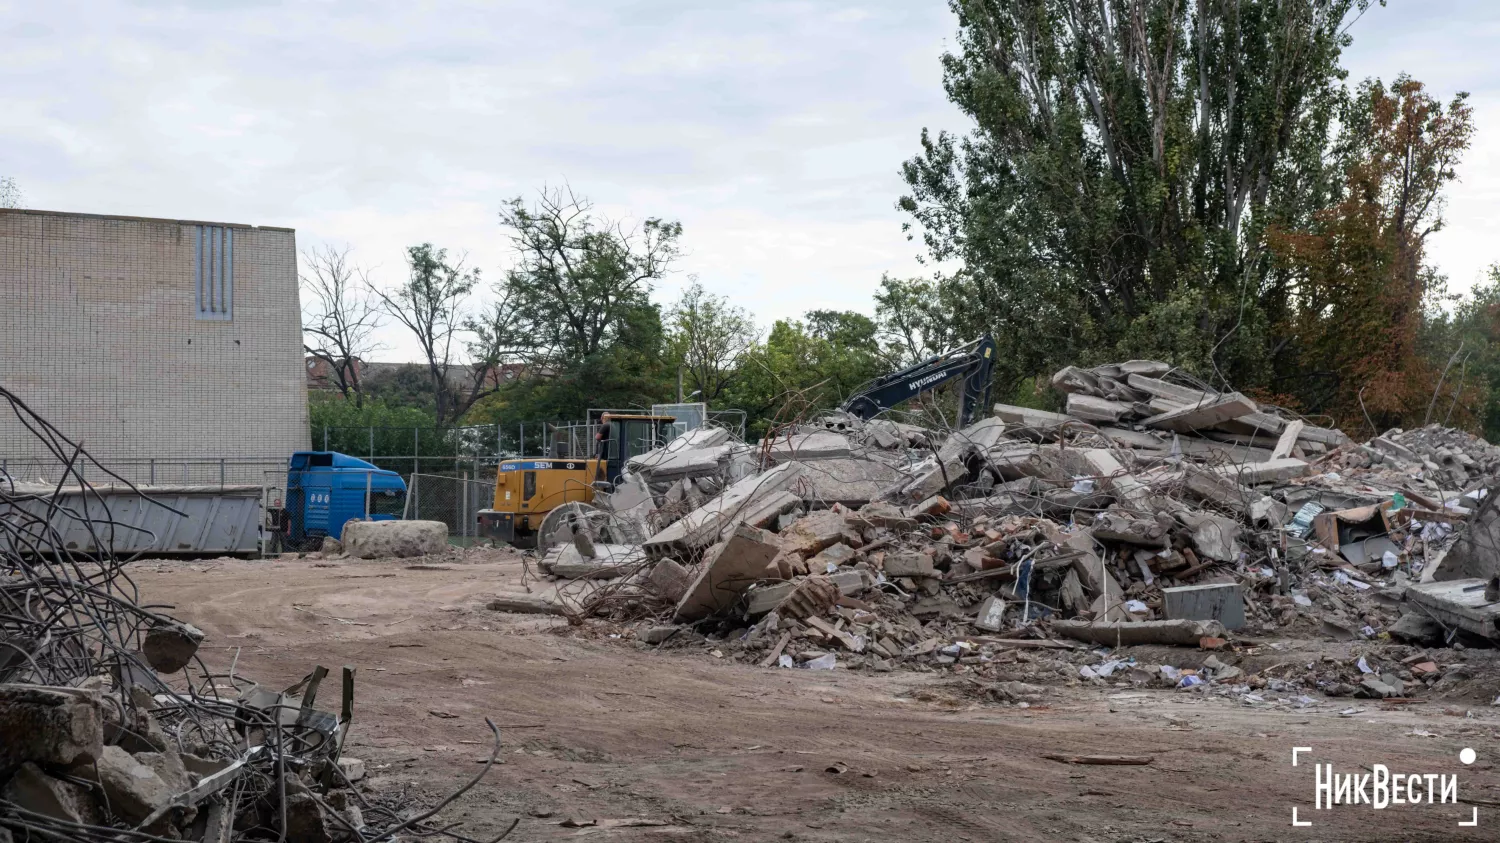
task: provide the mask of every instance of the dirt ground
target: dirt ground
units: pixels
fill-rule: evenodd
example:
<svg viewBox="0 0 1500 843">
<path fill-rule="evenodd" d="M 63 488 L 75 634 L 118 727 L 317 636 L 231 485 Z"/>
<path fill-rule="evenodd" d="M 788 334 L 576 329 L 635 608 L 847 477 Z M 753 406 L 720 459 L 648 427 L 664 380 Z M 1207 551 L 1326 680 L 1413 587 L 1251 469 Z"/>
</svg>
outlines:
<svg viewBox="0 0 1500 843">
<path fill-rule="evenodd" d="M 717 659 L 701 650 L 655 652 L 639 643 L 610 639 L 608 627 L 579 631 L 554 618 L 494 613 L 483 607 L 491 595 L 522 592 L 520 558 L 506 551 L 473 550 L 435 559 L 377 561 L 306 559 L 137 563 L 131 571 L 146 604 L 164 604 L 209 634 L 200 654 L 209 665 L 274 686 L 289 686 L 316 665 L 357 667 L 355 717 L 346 752 L 368 762 L 370 791 L 435 802 L 475 774 L 492 745 L 484 717 L 501 727 L 503 763 L 443 814 L 474 837 L 492 837 L 520 816 L 512 841 L 557 840 L 591 836 L 616 841 L 924 841 L 1495 840 L 1500 834 L 1500 710 L 1481 703 L 1385 705 L 1367 700 L 1327 700 L 1309 708 L 1267 708 L 1191 692 L 1055 684 L 1030 708 L 980 703 L 954 692 L 955 677 L 939 673 L 766 670 Z M 1379 763 L 1401 773 L 1458 774 L 1460 804 L 1351 806 L 1314 811 L 1314 761 L 1358 774 Z M 1080 766 L 1044 759 L 1046 753 L 1151 755 L 1149 766 Z M 1465 746 L 1478 753 L 1472 766 L 1458 760 Z M 655 821 L 650 827 L 611 823 L 625 818 Z M 597 820 L 594 827 L 564 827 L 564 820 Z M 1292 747 L 1312 747 L 1294 768 Z M 1292 827 L 1293 806 L 1311 827 Z"/>
</svg>

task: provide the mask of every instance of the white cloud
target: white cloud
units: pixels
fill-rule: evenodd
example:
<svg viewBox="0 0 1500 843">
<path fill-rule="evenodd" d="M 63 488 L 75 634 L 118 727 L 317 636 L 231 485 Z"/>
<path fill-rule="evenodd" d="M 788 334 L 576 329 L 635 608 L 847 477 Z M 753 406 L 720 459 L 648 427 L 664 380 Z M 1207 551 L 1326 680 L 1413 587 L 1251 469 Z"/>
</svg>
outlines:
<svg viewBox="0 0 1500 843">
<path fill-rule="evenodd" d="M 768 322 L 818 307 L 868 310 L 880 273 L 918 274 L 918 247 L 901 232 L 899 163 L 914 154 L 922 127 L 962 129 L 967 121 L 944 99 L 938 58 L 956 23 L 940 0 L 849 3 L 731 0 L 710 4 L 683 0 L 417 3 L 389 0 L 281 4 L 253 0 L 23 3 L 0 0 L 0 173 L 14 174 L 35 208 L 293 225 L 303 246 L 345 243 L 388 284 L 404 275 L 403 249 L 424 240 L 461 252 L 495 278 L 508 259 L 495 214 L 502 199 L 566 180 L 610 214 L 680 218 L 689 254 L 660 294 L 668 301 L 692 273 Z M 1356 23 L 1348 62 L 1355 78 L 1409 71 L 1443 94 L 1462 88 L 1474 92 L 1479 134 L 1448 207 L 1449 228 L 1434 238 L 1432 253 L 1458 287 L 1467 286 L 1493 259 L 1500 233 L 1500 90 L 1495 90 L 1500 9 L 1484 2 L 1394 2 Z M 390 358 L 412 356 L 412 346 L 392 329 Z"/>
</svg>

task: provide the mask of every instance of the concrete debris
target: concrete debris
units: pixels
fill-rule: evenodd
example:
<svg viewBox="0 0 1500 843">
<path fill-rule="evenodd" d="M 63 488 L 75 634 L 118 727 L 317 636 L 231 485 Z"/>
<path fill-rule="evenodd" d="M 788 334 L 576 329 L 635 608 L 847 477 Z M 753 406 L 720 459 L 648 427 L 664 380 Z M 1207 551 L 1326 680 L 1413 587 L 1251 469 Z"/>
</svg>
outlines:
<svg viewBox="0 0 1500 843">
<path fill-rule="evenodd" d="M 362 559 L 391 558 L 407 558 L 439 554 L 448 551 L 448 526 L 442 521 L 359 521 L 345 523 L 342 540 L 347 554 Z"/>
<path fill-rule="evenodd" d="M 1083 641 L 1110 646 L 1162 645 L 1195 646 L 1205 637 L 1222 637 L 1227 634 L 1224 626 L 1216 621 L 1186 620 L 1132 621 L 1122 622 L 1096 622 L 1079 620 L 1053 622 L 1051 629 L 1056 634 Z"/>
<path fill-rule="evenodd" d="M 677 605 L 673 620 L 679 623 L 703 618 L 726 609 L 738 602 L 740 596 L 756 582 L 767 577 L 767 567 L 781 550 L 779 546 L 765 540 L 760 531 L 747 525 L 739 525 L 727 540 L 707 553 L 700 572 Z"/>
<path fill-rule="evenodd" d="M 75 688 L 12 684 L 0 686 L 0 734 L 6 737 L 0 744 L 0 775 L 30 761 L 55 768 L 96 761 L 102 753 L 104 740 L 103 717 L 99 692 Z"/>
<path fill-rule="evenodd" d="M 168 607 L 138 605 L 136 584 L 124 573 L 134 556 L 118 556 L 108 541 L 83 553 L 64 533 L 21 506 L 9 485 L 0 485 L 0 523 L 13 534 L 27 537 L 27 557 L 0 542 L 0 827 L 0 840 L 195 840 L 216 843 L 334 839 L 295 824 L 304 803 L 359 805 L 337 832 L 340 841 L 430 837 L 441 832 L 433 817 L 453 796 L 429 811 L 404 793 L 355 795 L 334 772 L 353 716 L 355 667 L 343 667 L 342 676 L 326 683 L 329 670 L 320 666 L 282 692 L 260 687 L 224 659 L 210 667 L 197 657 L 205 633 L 162 612 Z M 343 531 L 351 546 L 386 556 L 403 556 L 425 541 L 426 522 L 352 522 Z M 107 536 L 119 523 L 107 500 L 70 464 L 61 481 L 99 504 L 69 514 L 87 534 Z M 0 387 L 0 405 L 70 454 L 84 454 L 82 448 Z M 170 507 L 152 495 L 133 488 L 132 507 Z M 437 550 L 447 550 L 447 527 L 437 522 Z M 129 482 L 89 459 L 90 463 L 120 482 Z"/>
<path fill-rule="evenodd" d="M 1216 583 L 1212 584 L 1185 586 L 1162 589 L 1164 618 L 1175 620 L 1210 620 L 1220 622 L 1226 630 L 1233 631 L 1242 628 L 1245 624 L 1244 602 L 1237 583 Z"/>
<path fill-rule="evenodd" d="M 204 638 L 204 633 L 192 625 L 172 620 L 164 620 L 153 625 L 147 632 L 142 644 L 142 653 L 153 668 L 162 673 L 175 673 L 182 670 L 193 657 Z"/>
<path fill-rule="evenodd" d="M 1315 658 L 1269 659 L 1312 667 L 1270 676 L 1241 656 L 1267 639 L 1300 633 L 1356 646 L 1445 646 L 1460 635 L 1473 647 L 1500 637 L 1500 604 L 1485 603 L 1485 577 L 1499 573 L 1500 517 L 1487 502 L 1500 470 L 1500 448 L 1440 426 L 1386 432 L 1365 445 L 1233 391 L 1213 389 L 1161 361 L 1131 361 L 1057 372 L 1050 404 L 1066 412 L 1007 405 L 962 430 L 939 430 L 836 413 L 779 428 L 756 447 L 718 433 L 678 439 L 670 456 L 641 459 L 628 509 L 653 531 L 617 579 L 574 581 L 583 615 L 640 624 L 627 639 L 652 647 L 693 648 L 762 667 L 941 670 L 973 680 L 991 700 L 1014 706 L 1027 700 L 1002 688 L 1018 654 L 1037 671 L 1102 681 L 1180 689 L 1240 689 L 1382 695 L 1405 682 L 1405 692 L 1456 679 L 1441 657 L 1431 655 L 1433 670 L 1382 672 L 1367 684 L 1346 665 L 1324 669 Z M 1135 648 L 1182 647 L 1182 663 L 1121 668 Z M 542 570 L 561 584 L 567 570 L 543 559 Z"/>
</svg>

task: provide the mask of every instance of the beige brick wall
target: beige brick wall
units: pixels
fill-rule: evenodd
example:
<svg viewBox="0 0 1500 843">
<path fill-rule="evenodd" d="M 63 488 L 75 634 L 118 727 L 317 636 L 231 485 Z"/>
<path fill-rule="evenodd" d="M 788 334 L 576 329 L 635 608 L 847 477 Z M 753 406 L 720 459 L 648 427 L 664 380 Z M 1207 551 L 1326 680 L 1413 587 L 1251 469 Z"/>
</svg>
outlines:
<svg viewBox="0 0 1500 843">
<path fill-rule="evenodd" d="M 195 248 L 199 222 L 0 210 L 0 384 L 16 393 L 66 435 L 80 441 L 98 458 L 137 465 L 151 459 L 162 461 L 159 481 L 217 480 L 217 469 L 165 467 L 175 461 L 278 461 L 310 444 L 293 230 L 230 225 L 233 230 L 233 319 L 225 322 L 196 319 Z M 28 472 L 16 468 L 45 463 L 49 456 L 4 407 L 0 407 L 0 455 L 19 479 Z M 255 472 L 231 471 L 241 482 Z M 131 480 L 145 476 L 133 468 Z"/>
</svg>

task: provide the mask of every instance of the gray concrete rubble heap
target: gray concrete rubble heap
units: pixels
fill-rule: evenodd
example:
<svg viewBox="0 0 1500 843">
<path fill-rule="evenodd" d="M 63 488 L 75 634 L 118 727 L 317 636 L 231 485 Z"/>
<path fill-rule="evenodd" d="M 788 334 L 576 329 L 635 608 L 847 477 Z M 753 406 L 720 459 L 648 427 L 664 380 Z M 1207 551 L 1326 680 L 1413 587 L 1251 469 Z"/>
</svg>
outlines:
<svg viewBox="0 0 1500 843">
<path fill-rule="evenodd" d="M 697 431 L 674 442 L 669 456 L 638 458 L 632 507 L 648 534 L 609 582 L 575 582 L 570 599 L 590 616 L 640 625 L 634 634 L 654 646 L 697 647 L 769 667 L 979 670 L 1022 650 L 1037 658 L 1097 662 L 1097 647 L 1157 645 L 1222 650 L 1290 629 L 1341 640 L 1453 642 L 1460 634 L 1474 647 L 1500 638 L 1500 602 L 1492 610 L 1477 585 L 1500 573 L 1500 519 L 1488 502 L 1500 468 L 1500 449 L 1461 431 L 1440 427 L 1387 431 L 1365 443 L 1230 390 L 1216 389 L 1162 362 L 1139 360 L 1056 372 L 1049 409 L 996 404 L 992 415 L 960 430 L 918 425 L 888 417 L 865 422 L 842 412 L 776 429 L 752 447 L 720 431 Z M 1236 668 L 1218 655 L 1218 667 L 1165 670 L 1151 681 L 1186 687 L 1269 681 Z M 1314 680 L 1317 691 L 1362 693 L 1358 675 Z"/>
</svg>

